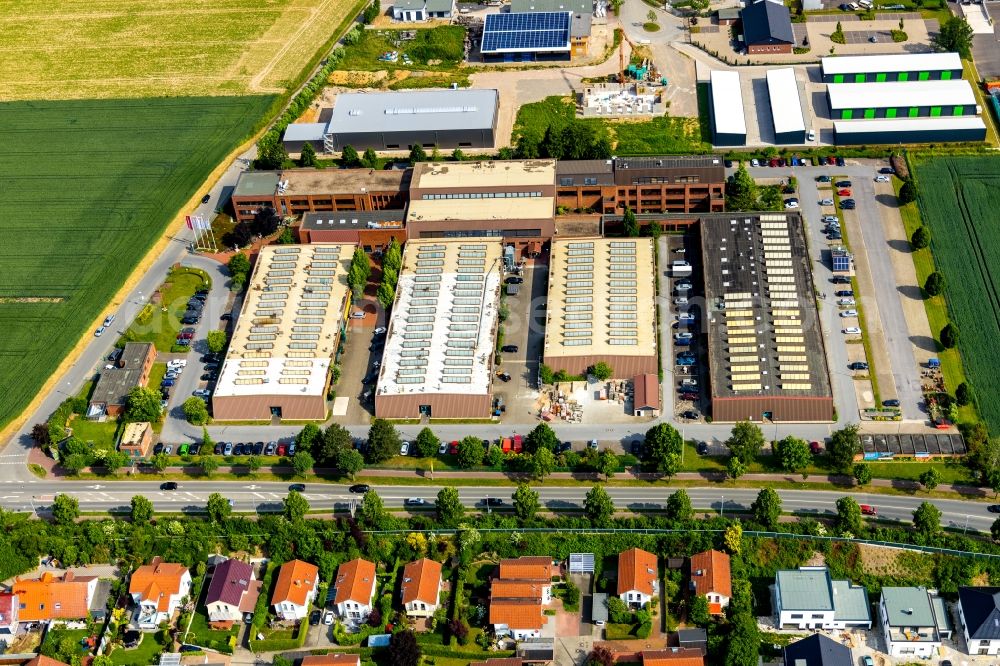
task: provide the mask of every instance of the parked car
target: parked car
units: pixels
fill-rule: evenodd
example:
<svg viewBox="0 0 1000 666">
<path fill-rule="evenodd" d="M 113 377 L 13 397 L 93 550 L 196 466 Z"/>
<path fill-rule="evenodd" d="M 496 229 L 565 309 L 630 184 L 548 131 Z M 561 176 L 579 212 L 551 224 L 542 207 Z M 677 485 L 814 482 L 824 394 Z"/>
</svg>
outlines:
<svg viewBox="0 0 1000 666">
<path fill-rule="evenodd" d="M 565 441 L 558 444 L 556 448 L 556 453 L 563 453 L 572 450 L 572 443 L 568 441 Z"/>
<path fill-rule="evenodd" d="M 818 441 L 811 441 L 810 444 L 810 450 L 813 455 L 818 455 L 822 453 L 823 449 L 822 444 Z"/>
<path fill-rule="evenodd" d="M 234 446 L 232 442 L 226 442 L 224 446 L 223 455 L 227 456 L 232 455 L 234 450 Z"/>
<path fill-rule="evenodd" d="M 362 319 L 366 316 L 365 315 L 364 311 L 353 311 L 350 316 L 350 318 L 355 319 Z"/>
<path fill-rule="evenodd" d="M 755 158 L 750 160 L 750 166 L 753 167 L 758 167 L 760 166 L 760 162 L 756 159 Z"/>
<path fill-rule="evenodd" d="M 194 456 L 199 455 L 202 445 L 203 444 L 197 443 L 190 444 L 188 454 Z"/>
<path fill-rule="evenodd" d="M 699 393 L 686 390 L 679 394 L 681 400 L 696 402 L 700 399 Z"/>
<path fill-rule="evenodd" d="M 698 412 L 693 410 L 686 410 L 679 415 L 684 419 L 695 420 L 701 417 Z"/>
<path fill-rule="evenodd" d="M 709 452 L 709 446 L 707 442 L 703 441 L 698 442 L 696 449 L 699 455 L 707 455 Z"/>
<path fill-rule="evenodd" d="M 404 456 L 409 455 L 410 443 L 403 441 L 400 447 L 399 455 Z"/>
<path fill-rule="evenodd" d="M 835 223 L 839 224 L 840 220 L 836 215 L 826 215 L 821 218 L 822 223 L 828 223 L 826 224 Z"/>
<path fill-rule="evenodd" d="M 452 441 L 448 447 L 448 453 L 451 455 L 457 455 L 459 448 L 459 441 Z"/>
<path fill-rule="evenodd" d="M 838 188 L 848 188 L 852 187 L 852 181 L 847 180 L 836 181 L 835 186 Z"/>
<path fill-rule="evenodd" d="M 861 361 L 857 361 L 849 364 L 849 369 L 857 371 L 864 371 L 869 369 L 869 363 Z"/>
<path fill-rule="evenodd" d="M 887 176 L 880 175 L 875 177 L 875 182 L 889 182 L 890 180 L 891 179 Z"/>
<path fill-rule="evenodd" d="M 879 173 L 882 174 L 890 175 L 895 174 L 895 170 L 891 167 L 883 167 L 879 169 Z"/>
<path fill-rule="evenodd" d="M 211 395 L 211 391 L 207 389 L 198 389 L 193 391 L 192 395 L 196 397 L 200 397 L 205 398 L 209 397 Z"/>
<path fill-rule="evenodd" d="M 819 156 L 818 161 L 820 166 L 826 166 L 828 163 L 828 158 L 824 156 Z M 829 182 L 829 178 L 827 181 L 822 181 L 825 182 Z"/>
<path fill-rule="evenodd" d="M 518 276 L 511 276 L 505 279 L 505 284 L 523 284 L 523 278 Z"/>
<path fill-rule="evenodd" d="M 367 484 L 354 484 L 349 487 L 349 492 L 357 494 L 362 494 L 366 493 L 372 488 Z"/>
<path fill-rule="evenodd" d="M 276 455 L 281 456 L 286 455 L 287 451 L 287 445 L 284 443 L 279 443 L 276 450 Z"/>
<path fill-rule="evenodd" d="M 883 400 L 882 404 L 886 407 L 899 407 L 901 402 L 897 399 L 889 399 L 887 400 Z"/>
<path fill-rule="evenodd" d="M 841 189 L 837 191 L 838 196 L 845 197 L 850 197 L 851 195 L 851 191 L 852 190 L 844 188 L 846 189 Z"/>
<path fill-rule="evenodd" d="M 836 165 L 841 167 L 845 166 L 846 163 L 844 158 L 840 156 L 836 157 Z"/>
<path fill-rule="evenodd" d="M 853 309 L 849 309 L 843 311 L 839 313 L 841 318 L 853 318 L 858 316 L 858 311 Z"/>
<path fill-rule="evenodd" d="M 792 199 L 785 200 L 784 205 L 786 209 L 794 209 L 799 208 L 799 201 Z"/>
<path fill-rule="evenodd" d="M 446 442 L 441 442 L 438 448 L 438 453 L 439 455 L 443 455 L 447 453 L 448 451 L 448 443 Z"/>
<path fill-rule="evenodd" d="M 275 454 L 277 447 L 277 441 L 270 441 L 266 446 L 264 451 L 264 455 L 271 456 Z"/>
<path fill-rule="evenodd" d="M 334 623 L 335 616 L 332 610 L 327 610 L 324 616 L 323 624 L 328 626 Z"/>
<path fill-rule="evenodd" d="M 501 349 L 502 352 L 507 353 L 518 353 L 518 345 L 504 345 Z"/>
<path fill-rule="evenodd" d="M 850 278 L 847 276 L 835 276 L 830 280 L 834 284 L 850 284 Z"/>
<path fill-rule="evenodd" d="M 107 327 L 103 326 L 99 326 L 95 331 L 94 335 L 95 337 L 99 337 L 103 334 Z"/>
<path fill-rule="evenodd" d="M 856 207 L 856 202 L 852 199 L 846 199 L 841 201 L 841 208 L 844 210 L 854 210 Z"/>
<path fill-rule="evenodd" d="M 309 624 L 312 626 L 316 626 L 320 624 L 322 612 L 318 609 L 314 609 L 311 613 L 309 617 Z"/>
<path fill-rule="evenodd" d="M 865 655 L 862 658 L 862 666 L 874 666 L 874 662 L 871 656 Z"/>
<path fill-rule="evenodd" d="M 992 504 L 987 507 L 987 510 L 992 513 L 1000 513 L 1000 504 Z"/>
<path fill-rule="evenodd" d="M 217 442 L 214 448 L 214 455 L 222 455 L 225 447 L 225 442 Z"/>
<path fill-rule="evenodd" d="M 835 296 L 840 297 L 853 297 L 854 295 L 853 290 L 839 290 L 835 292 Z"/>
<path fill-rule="evenodd" d="M 175 381 L 174 379 L 163 379 L 161 382 L 161 387 L 171 387 L 174 385 Z"/>
<path fill-rule="evenodd" d="M 862 330 L 858 327 L 849 327 L 842 329 L 842 334 L 855 335 L 860 335 Z"/>
<path fill-rule="evenodd" d="M 844 298 L 837 301 L 838 306 L 848 307 L 856 305 L 856 302 L 854 298 Z"/>
<path fill-rule="evenodd" d="M 830 206 L 834 205 L 834 200 L 831 198 L 824 198 L 819 201 L 819 205 L 824 206 Z"/>
<path fill-rule="evenodd" d="M 503 372 L 499 372 L 498 374 L 497 372 L 497 378 L 504 382 L 509 382 L 512 378 L 510 374 L 508 373 Z"/>
<path fill-rule="evenodd" d="M 599 444 L 598 440 L 594 439 L 593 439 L 588 442 L 588 448 L 595 450 L 595 451 L 599 449 Z"/>
<path fill-rule="evenodd" d="M 681 332 L 674 335 L 676 341 L 683 340 L 690 340 L 694 337 L 693 333 L 689 332 Z"/>
</svg>

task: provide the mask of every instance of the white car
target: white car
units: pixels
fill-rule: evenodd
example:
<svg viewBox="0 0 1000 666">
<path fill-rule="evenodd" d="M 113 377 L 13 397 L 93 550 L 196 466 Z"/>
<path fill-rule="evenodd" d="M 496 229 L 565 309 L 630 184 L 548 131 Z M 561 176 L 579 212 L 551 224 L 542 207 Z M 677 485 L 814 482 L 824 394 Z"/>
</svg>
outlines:
<svg viewBox="0 0 1000 666">
<path fill-rule="evenodd" d="M 858 327 L 849 327 L 842 329 L 842 334 L 855 335 L 860 335 L 862 330 Z"/>
<path fill-rule="evenodd" d="M 844 298 L 838 300 L 837 303 L 838 306 L 853 306 L 857 304 L 854 298 Z"/>
<path fill-rule="evenodd" d="M 598 440 L 594 439 L 589 441 L 588 446 L 591 449 L 595 450 L 595 451 L 599 449 L 599 444 Z"/>
<path fill-rule="evenodd" d="M 405 441 L 401 443 L 400 452 L 400 456 L 407 456 L 409 453 L 410 443 Z"/>
<path fill-rule="evenodd" d="M 674 335 L 675 339 L 680 340 L 689 340 L 694 338 L 693 333 L 689 332 L 681 332 Z"/>
<path fill-rule="evenodd" d="M 103 325 L 105 327 L 107 327 L 111 325 L 115 319 L 116 315 L 114 314 L 109 314 L 105 319 Z"/>
<path fill-rule="evenodd" d="M 354 311 L 350 315 L 352 319 L 362 319 L 366 316 L 365 315 L 364 311 Z"/>
<path fill-rule="evenodd" d="M 807 140 L 811 142 L 811 141 L 815 141 L 816 137 L 816 135 L 815 130 L 810 129 L 808 133 Z"/>
<path fill-rule="evenodd" d="M 758 167 L 759 165 L 759 163 L 757 159 L 751 159 L 750 164 L 753 167 Z"/>
<path fill-rule="evenodd" d="M 196 389 L 192 394 L 193 396 L 198 397 L 206 398 L 210 396 L 211 392 L 207 389 Z"/>
<path fill-rule="evenodd" d="M 100 337 L 103 333 L 105 330 L 105 326 L 99 326 L 101 327 L 97 328 L 94 334 L 95 337 Z"/>
<path fill-rule="evenodd" d="M 839 224 L 839 218 L 834 215 L 826 215 L 822 218 L 822 222 L 830 224 L 834 223 Z"/>
<path fill-rule="evenodd" d="M 450 445 L 446 442 L 441 442 L 438 449 L 438 454 L 443 455 L 447 453 L 449 446 Z"/>
<path fill-rule="evenodd" d="M 845 310 L 839 313 L 842 318 L 848 318 L 857 317 L 858 313 L 856 309 Z"/>
<path fill-rule="evenodd" d="M 328 610 L 325 614 L 323 620 L 324 625 L 332 625 L 334 621 L 334 615 L 333 611 Z"/>
<path fill-rule="evenodd" d="M 819 201 L 819 205 L 824 206 L 833 206 L 834 202 L 832 198 L 826 198 Z"/>
<path fill-rule="evenodd" d="M 799 207 L 799 202 L 796 200 L 787 200 L 784 205 L 786 209 L 794 209 Z"/>
<path fill-rule="evenodd" d="M 383 334 L 387 331 L 386 327 L 378 327 L 372 332 L 376 335 L 380 335 Z"/>
<path fill-rule="evenodd" d="M 887 176 L 883 175 L 879 175 L 875 177 L 875 182 L 889 182 L 890 180 L 891 179 Z"/>
<path fill-rule="evenodd" d="M 695 314 L 689 313 L 680 313 L 678 316 L 678 321 L 683 322 L 692 322 L 696 320 Z"/>
<path fill-rule="evenodd" d="M 688 298 L 683 296 L 678 297 L 674 299 L 674 304 L 677 305 L 686 305 L 690 302 Z"/>
<path fill-rule="evenodd" d="M 167 367 L 184 367 L 187 363 L 187 359 L 175 359 L 167 362 Z"/>
</svg>

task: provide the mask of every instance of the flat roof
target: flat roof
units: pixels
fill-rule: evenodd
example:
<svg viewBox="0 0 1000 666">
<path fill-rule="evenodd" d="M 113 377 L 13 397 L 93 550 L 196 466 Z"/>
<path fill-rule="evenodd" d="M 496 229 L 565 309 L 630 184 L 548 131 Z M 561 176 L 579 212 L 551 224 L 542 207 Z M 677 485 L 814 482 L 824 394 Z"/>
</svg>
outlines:
<svg viewBox="0 0 1000 666">
<path fill-rule="evenodd" d="M 821 58 L 822 68 L 824 75 L 869 73 L 956 70 L 963 70 L 959 53 L 916 53 L 909 54 L 872 55 L 866 56 L 831 56 Z"/>
<path fill-rule="evenodd" d="M 461 89 L 402 91 L 398 92 L 342 93 L 336 96 L 329 125 L 329 132 L 336 134 L 362 133 L 367 132 L 390 133 L 394 131 L 421 132 L 440 130 L 467 130 L 490 129 L 494 126 L 498 101 L 498 92 L 494 89 L 461 88 Z"/>
<path fill-rule="evenodd" d="M 578 13 L 593 13 L 593 0 L 511 0 L 510 11 L 514 13 L 535 12 L 551 12 L 568 11 Z"/>
<path fill-rule="evenodd" d="M 776 134 L 805 130 L 798 85 L 794 68 L 769 69 L 766 74 L 771 112 Z"/>
<path fill-rule="evenodd" d="M 406 243 L 377 386 L 377 395 L 444 394 L 484 395 L 490 393 L 492 364 L 502 272 L 503 241 L 497 238 L 470 238 L 459 240 L 410 240 Z"/>
<path fill-rule="evenodd" d="M 155 352 L 152 343 L 140 342 L 127 342 L 118 360 L 114 363 L 114 367 L 103 370 L 100 375 L 90 397 L 90 404 L 119 405 L 124 405 L 128 394 L 131 389 L 138 386 L 142 377 L 145 360 L 151 353 L 155 358 Z"/>
<path fill-rule="evenodd" d="M 279 180 L 279 173 L 274 171 L 265 171 L 261 172 L 242 172 L 239 176 L 233 195 L 236 196 L 273 196 L 277 188 Z"/>
<path fill-rule="evenodd" d="M 412 189 L 473 189 L 482 190 L 495 187 L 535 186 L 551 186 L 555 183 L 556 159 L 535 159 L 531 160 L 480 160 L 461 162 L 419 162 L 413 168 Z"/>
<path fill-rule="evenodd" d="M 724 213 L 700 215 L 700 232 L 702 244 L 711 384 L 714 397 L 827 397 L 832 395 L 821 330 L 819 326 L 810 266 L 801 216 L 789 213 Z"/>
<path fill-rule="evenodd" d="M 457 199 L 413 200 L 408 204 L 407 222 L 461 220 L 477 220 L 552 219 L 554 215 L 554 197 L 523 197 L 502 199 L 487 198 L 479 199 Z"/>
<path fill-rule="evenodd" d="M 892 627 L 924 627 L 937 626 L 927 589 L 923 587 L 883 587 L 882 594 L 887 616 L 888 625 Z"/>
<path fill-rule="evenodd" d="M 374 170 L 370 169 L 334 169 L 292 169 L 277 174 L 281 182 L 287 183 L 283 194 L 304 194 L 365 193 L 373 191 L 406 191 L 409 186 L 411 169 Z"/>
<path fill-rule="evenodd" d="M 405 209 L 385 209 L 374 211 L 308 212 L 303 214 L 301 226 L 303 229 L 325 231 L 343 229 L 360 229 L 401 228 L 405 219 Z"/>
<path fill-rule="evenodd" d="M 724 167 L 724 161 L 721 156 L 711 155 L 688 155 L 686 156 L 661 156 L 639 157 L 618 157 L 614 159 L 615 170 L 656 169 L 680 169 Z"/>
<path fill-rule="evenodd" d="M 803 610 L 813 610 L 817 611 L 834 610 L 834 606 L 831 577 L 828 569 L 824 567 L 807 567 L 794 570 L 779 570 L 776 574 L 776 592 L 779 597 L 781 609 L 786 611 Z"/>
<path fill-rule="evenodd" d="M 919 131 L 981 129 L 985 130 L 985 124 L 980 116 L 959 116 L 957 117 L 933 117 L 890 119 L 879 119 L 835 121 L 834 128 L 837 135 L 844 134 L 878 132 L 914 132 Z"/>
<path fill-rule="evenodd" d="M 866 587 L 853 585 L 848 580 L 832 580 L 832 586 L 835 614 L 834 621 L 847 621 L 854 622 L 871 620 L 870 606 Z"/>
<path fill-rule="evenodd" d="M 954 80 L 934 80 L 899 83 L 895 82 L 877 83 L 850 83 L 828 84 L 827 88 L 831 109 L 894 108 L 964 105 L 975 105 L 977 101 L 970 83 L 962 78 Z"/>
<path fill-rule="evenodd" d="M 343 318 L 348 290 L 346 278 L 356 244 L 317 243 L 305 245 L 272 245 L 261 247 L 214 394 L 218 396 L 291 395 L 321 395 L 325 389 L 331 358 L 335 353 Z"/>
<path fill-rule="evenodd" d="M 287 126 L 283 135 L 283 141 L 312 141 L 323 140 L 328 130 L 328 123 L 292 123 Z"/>
<path fill-rule="evenodd" d="M 710 75 L 712 106 L 712 115 L 716 133 L 743 135 L 747 134 L 744 106 L 739 73 L 735 71 L 712 70 Z"/>
<path fill-rule="evenodd" d="M 643 238 L 576 238 L 551 241 L 546 325 L 543 358 L 555 358 L 602 355 L 613 356 L 653 356 L 657 354 L 655 312 L 655 274 L 652 239 Z"/>
<path fill-rule="evenodd" d="M 492 13 L 486 15 L 481 42 L 481 52 L 485 54 L 498 53 L 541 52 L 564 52 L 570 50 L 570 30 L 573 11 L 539 11 L 529 12 Z"/>
</svg>

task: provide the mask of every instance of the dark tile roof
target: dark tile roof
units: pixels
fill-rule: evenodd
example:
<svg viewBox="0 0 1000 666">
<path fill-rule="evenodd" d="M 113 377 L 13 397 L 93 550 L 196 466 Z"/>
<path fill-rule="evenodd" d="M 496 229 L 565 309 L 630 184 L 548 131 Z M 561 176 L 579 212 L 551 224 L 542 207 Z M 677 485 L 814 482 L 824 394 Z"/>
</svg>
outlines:
<svg viewBox="0 0 1000 666">
<path fill-rule="evenodd" d="M 302 228 L 309 230 L 327 230 L 348 229 L 355 230 L 359 229 L 376 228 L 385 223 L 402 223 L 405 219 L 405 209 L 387 209 L 372 211 L 308 212 L 303 215 Z"/>
<path fill-rule="evenodd" d="M 768 0 L 760 0 L 744 8 L 741 14 L 746 45 L 787 43 L 794 45 L 795 41 L 788 8 L 782 4 Z"/>
<path fill-rule="evenodd" d="M 1000 639 L 1000 587 L 959 587 L 959 594 L 960 604 L 970 639 L 975 640 L 995 640 Z"/>
<path fill-rule="evenodd" d="M 791 666 L 854 666 L 851 650 L 847 647 L 821 634 L 815 634 L 806 638 L 790 644 L 784 648 L 785 664 Z"/>
<path fill-rule="evenodd" d="M 101 373 L 90 400 L 91 404 L 118 405 L 124 405 L 128 394 L 131 389 L 139 385 L 146 359 L 151 353 L 155 358 L 155 350 L 151 343 L 144 343 L 128 342 L 125 346 L 119 359 L 113 368 L 107 369 Z"/>
<path fill-rule="evenodd" d="M 206 595 L 205 604 L 221 601 L 234 606 L 239 606 L 243 595 L 249 588 L 253 573 L 252 567 L 248 563 L 234 559 L 230 559 L 216 566 Z"/>
</svg>

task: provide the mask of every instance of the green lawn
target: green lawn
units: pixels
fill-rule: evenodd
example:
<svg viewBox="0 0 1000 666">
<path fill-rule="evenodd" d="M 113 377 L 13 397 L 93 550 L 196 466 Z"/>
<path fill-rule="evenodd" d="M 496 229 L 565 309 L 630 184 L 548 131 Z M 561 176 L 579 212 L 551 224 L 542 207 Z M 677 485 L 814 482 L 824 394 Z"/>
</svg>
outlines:
<svg viewBox="0 0 1000 666">
<path fill-rule="evenodd" d="M 169 352 L 173 348 L 177 334 L 182 326 L 180 320 L 187 309 L 187 303 L 198 288 L 209 288 L 212 284 L 207 274 L 203 270 L 187 267 L 179 267 L 171 270 L 151 302 L 147 304 L 123 335 L 118 343 L 121 347 L 127 341 L 148 342 L 154 343 L 158 351 Z"/>
<path fill-rule="evenodd" d="M 401 69 L 409 70 L 452 71 L 461 68 L 464 52 L 465 27 L 448 25 L 427 29 L 417 29 L 415 38 L 411 40 L 400 39 L 404 31 L 392 30 L 363 30 L 361 39 L 355 44 L 345 47 L 339 70 L 371 71 Z M 398 52 L 398 59 L 394 62 L 378 60 L 381 55 L 393 51 Z M 405 53 L 411 60 L 411 64 L 406 64 L 403 59 Z"/>
<path fill-rule="evenodd" d="M 5 332 L 0 345 L 0 428 L 22 411 L 78 340 L 93 333 L 92 325 L 108 311 L 107 305 L 142 256 L 159 238 L 184 203 L 195 194 L 213 168 L 255 127 L 274 99 L 269 96 L 217 97 L 13 102 L 0 104 L 0 127 L 4 127 L 4 149 L 0 153 L 0 178 L 9 188 L 0 200 L 0 226 L 4 239 L 0 252 L 0 322 Z"/>
<path fill-rule="evenodd" d="M 147 386 L 155 388 L 159 386 L 166 372 L 166 363 L 154 363 L 151 369 Z"/>
<path fill-rule="evenodd" d="M 88 420 L 82 416 L 78 415 L 73 418 L 70 424 L 73 432 L 73 436 L 85 442 L 92 442 L 95 449 L 113 450 L 117 442 L 119 425 L 117 420 L 110 419 L 104 422 Z"/>
<path fill-rule="evenodd" d="M 80 643 L 91 634 L 85 629 L 67 629 L 59 628 L 47 632 L 44 640 L 40 648 L 43 653 L 49 649 L 58 654 L 58 643 L 61 643 L 68 639 L 77 647 L 76 654 L 85 655 L 90 651 Z"/>
<path fill-rule="evenodd" d="M 161 631 L 151 632 L 152 633 L 143 632 L 143 639 L 137 648 L 127 650 L 123 648 L 116 649 L 109 655 L 112 662 L 120 666 L 149 666 L 156 663 L 165 646 L 159 642 Z"/>
<path fill-rule="evenodd" d="M 240 625 L 236 623 L 230 631 L 213 630 L 209 627 L 209 623 L 204 606 L 200 606 L 193 617 L 186 641 L 194 644 L 222 652 L 226 654 L 232 654 L 232 649 L 229 644 L 230 637 L 238 635 Z"/>
</svg>

